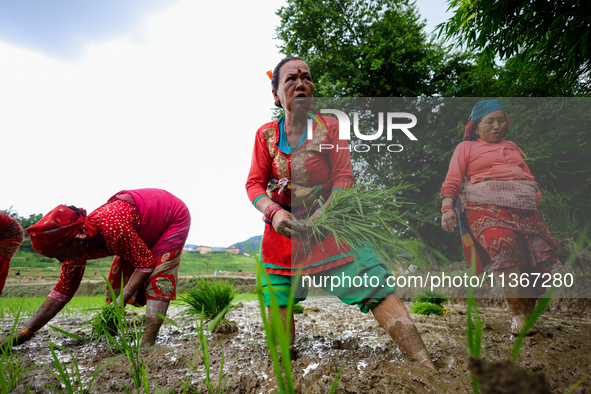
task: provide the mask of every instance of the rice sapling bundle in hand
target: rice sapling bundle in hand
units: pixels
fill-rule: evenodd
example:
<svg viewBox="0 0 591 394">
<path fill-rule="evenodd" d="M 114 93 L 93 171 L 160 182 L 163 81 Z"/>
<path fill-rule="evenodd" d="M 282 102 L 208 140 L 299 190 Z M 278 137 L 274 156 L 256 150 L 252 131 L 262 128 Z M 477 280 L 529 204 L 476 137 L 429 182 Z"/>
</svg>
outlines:
<svg viewBox="0 0 591 394">
<path fill-rule="evenodd" d="M 401 249 L 405 249 L 406 242 L 400 239 L 391 227 L 396 223 L 408 226 L 402 218 L 401 208 L 411 203 L 402 201 L 398 195 L 400 191 L 408 186 L 399 185 L 388 189 L 372 189 L 372 185 L 357 185 L 347 190 L 333 194 L 327 205 L 323 207 L 320 214 L 316 218 L 310 217 L 306 222 L 305 228 L 307 240 L 304 244 L 307 252 L 311 250 L 310 242 L 320 242 L 330 234 L 339 245 L 345 244 L 349 246 L 353 254 L 364 248 L 371 249 L 387 263 L 392 266 L 396 261 L 392 252 Z M 311 209 L 311 213 L 315 210 Z"/>
<path fill-rule="evenodd" d="M 117 334 L 118 328 L 118 318 L 115 310 L 115 306 L 111 303 L 104 303 L 102 307 L 95 309 L 99 311 L 89 320 L 84 323 L 79 327 L 90 325 L 92 329 L 91 341 L 97 341 L 101 339 L 108 339 L 109 334 L 112 338 Z"/>
</svg>

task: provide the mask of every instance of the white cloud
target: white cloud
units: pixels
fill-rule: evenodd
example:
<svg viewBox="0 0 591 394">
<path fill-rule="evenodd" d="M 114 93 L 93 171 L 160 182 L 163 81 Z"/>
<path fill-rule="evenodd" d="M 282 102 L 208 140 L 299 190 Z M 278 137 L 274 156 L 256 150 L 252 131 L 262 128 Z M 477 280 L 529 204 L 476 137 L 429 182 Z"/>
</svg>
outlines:
<svg viewBox="0 0 591 394">
<path fill-rule="evenodd" d="M 226 246 L 262 232 L 261 215 L 250 205 L 244 189 L 256 129 L 269 120 L 272 103 L 269 80 L 265 74 L 281 58 L 272 39 L 278 19 L 273 13 L 282 4 L 277 1 L 261 1 L 255 9 L 252 4 L 230 3 L 208 7 L 193 1 L 185 1 L 146 21 L 142 28 L 119 39 L 89 46 L 83 59 L 76 63 L 63 63 L 30 51 L 0 43 L 0 57 L 9 60 L 0 63 L 0 107 L 4 109 L 0 124 L 4 149 L 11 147 L 0 157 L 6 185 L 0 197 L 0 208 L 15 207 L 21 216 L 46 212 L 61 203 L 74 204 L 92 211 L 121 188 L 157 187 L 169 190 L 185 201 L 192 212 L 193 223 L 188 243 Z"/>
</svg>

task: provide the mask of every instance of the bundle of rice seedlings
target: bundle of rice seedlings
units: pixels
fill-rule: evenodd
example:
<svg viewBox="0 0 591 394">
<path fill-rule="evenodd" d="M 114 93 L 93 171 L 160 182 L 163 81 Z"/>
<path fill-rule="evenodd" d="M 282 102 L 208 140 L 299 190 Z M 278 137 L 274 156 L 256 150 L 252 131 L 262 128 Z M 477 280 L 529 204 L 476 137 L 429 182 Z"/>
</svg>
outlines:
<svg viewBox="0 0 591 394">
<path fill-rule="evenodd" d="M 91 341 L 97 341 L 103 338 L 107 339 L 108 337 L 107 333 L 112 337 L 117 333 L 118 321 L 117 315 L 115 311 L 113 303 L 106 303 L 101 307 L 93 310 L 99 310 L 92 318 L 85 322 L 81 326 L 90 325 L 92 329 Z"/>
<path fill-rule="evenodd" d="M 305 310 L 305 307 L 299 304 L 294 304 L 292 310 L 294 314 L 303 314 Z"/>
<path fill-rule="evenodd" d="M 417 296 L 412 299 L 416 303 L 429 303 L 441 306 L 442 303 L 449 301 L 449 298 L 445 297 L 442 293 L 432 291 L 425 290 Z"/>
<path fill-rule="evenodd" d="M 192 315 L 201 317 L 202 310 L 206 322 L 213 320 L 216 316 L 230 305 L 236 294 L 232 287 L 234 282 L 225 280 L 215 281 L 206 278 L 200 277 L 196 279 L 196 287 L 190 289 L 184 294 L 180 296 L 180 301 L 184 303 L 186 307 L 185 312 Z M 218 323 L 230 323 L 222 317 Z"/>
<path fill-rule="evenodd" d="M 411 308 L 411 312 L 416 314 L 431 315 L 429 314 L 443 315 L 447 313 L 447 308 L 443 307 L 441 304 L 449 300 L 449 298 L 444 297 L 444 295 L 440 293 L 433 291 L 424 290 L 417 296 L 413 298 L 414 303 Z"/>
<path fill-rule="evenodd" d="M 307 250 L 311 249 L 310 242 L 320 242 L 329 234 L 333 236 L 339 245 L 344 244 L 348 245 L 354 253 L 363 248 L 369 248 L 375 252 L 386 262 L 393 266 L 395 262 L 395 255 L 391 252 L 401 249 L 405 249 L 406 242 L 401 240 L 392 228 L 395 223 L 408 226 L 402 217 L 401 208 L 409 203 L 402 201 L 398 193 L 407 186 L 398 185 L 389 189 L 382 189 L 372 188 L 372 185 L 357 185 L 349 189 L 332 196 L 331 200 L 323 209 L 321 214 L 315 220 L 306 222 L 308 246 L 304 243 Z"/>
</svg>

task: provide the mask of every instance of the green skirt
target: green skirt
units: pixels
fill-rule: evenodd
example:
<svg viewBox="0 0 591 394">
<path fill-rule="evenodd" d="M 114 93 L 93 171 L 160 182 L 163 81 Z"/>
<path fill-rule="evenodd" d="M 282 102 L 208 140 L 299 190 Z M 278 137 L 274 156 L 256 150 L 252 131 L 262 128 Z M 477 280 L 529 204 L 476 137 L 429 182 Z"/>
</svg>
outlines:
<svg viewBox="0 0 591 394">
<path fill-rule="evenodd" d="M 348 305 L 358 305 L 361 311 L 366 313 L 383 299 L 395 291 L 395 280 L 387 280 L 393 275 L 389 269 L 376 255 L 372 250 L 364 248 L 356 252 L 354 261 L 316 274 L 300 276 L 297 284 L 293 284 L 297 277 L 266 273 L 271 281 L 270 285 L 263 274 L 262 279 L 262 285 L 265 305 L 270 306 L 271 295 L 269 289 L 271 285 L 279 306 L 287 306 L 291 296 L 294 304 L 306 299 L 308 295 L 308 289 L 310 285 L 323 289 L 327 293 L 335 296 Z"/>
</svg>

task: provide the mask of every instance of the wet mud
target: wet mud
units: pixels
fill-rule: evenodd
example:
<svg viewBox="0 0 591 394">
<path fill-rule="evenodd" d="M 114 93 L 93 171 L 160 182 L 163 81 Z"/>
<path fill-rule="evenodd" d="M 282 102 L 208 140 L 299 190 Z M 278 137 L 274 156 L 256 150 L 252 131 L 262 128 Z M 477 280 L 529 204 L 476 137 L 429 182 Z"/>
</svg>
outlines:
<svg viewBox="0 0 591 394">
<path fill-rule="evenodd" d="M 585 375 L 591 374 L 591 320 L 587 313 L 566 314 L 559 305 L 544 314 L 535 325 L 536 332 L 525 339 L 516 364 L 506 363 L 516 338 L 509 333 L 509 319 L 505 310 L 496 306 L 481 306 L 484 331 L 482 354 L 486 362 L 470 361 L 466 343 L 466 307 L 460 304 L 447 305 L 449 312 L 446 316 L 412 316 L 438 370 L 433 371 L 407 359 L 370 314 L 366 314 L 333 298 L 311 298 L 302 305 L 315 308 L 296 316 L 297 343 L 295 347 L 298 357 L 292 364 L 294 385 L 298 393 L 328 393 L 339 368 L 343 368 L 336 393 L 472 393 L 470 367 L 482 379 L 481 392 L 500 393 L 511 392 L 511 384 L 521 384 L 513 392 L 523 392 L 521 387 L 529 387 L 528 393 L 564 393 Z M 227 378 L 226 393 L 273 393 L 277 388 L 272 362 L 269 356 L 257 302 L 247 302 L 241 307 L 230 311 L 226 317 L 237 324 L 237 332 L 228 334 L 211 334 L 208 341 L 211 352 L 211 375 L 214 380 L 218 377 L 223 354 L 223 375 Z M 152 392 L 156 381 L 160 389 L 167 388 L 180 393 L 186 382 L 200 392 L 207 392 L 203 382 L 204 372 L 194 320 L 181 320 L 172 313 L 170 317 L 180 325 L 180 329 L 165 323 L 156 342 L 157 348 L 146 350 L 144 356 L 148 364 Z M 17 348 L 21 362 L 36 364 L 35 368 L 23 378 L 15 393 L 26 393 L 29 385 L 31 393 L 45 393 L 50 390 L 42 384 L 48 383 L 59 387 L 59 383 L 42 364 L 52 365 L 48 341 L 64 346 L 74 354 L 85 382 L 101 366 L 118 354 L 111 354 L 105 346 L 71 339 L 51 329 L 43 329 L 32 341 Z M 93 383 L 91 393 L 124 392 L 123 386 L 134 387 L 126 360 L 120 359 L 105 367 Z M 72 332 L 86 319 L 82 318 L 55 319 L 52 324 Z M 585 381 L 574 393 L 591 393 L 591 381 Z M 60 352 L 60 358 L 72 364 L 67 354 Z M 195 362 L 196 369 L 191 369 L 185 359 Z M 80 332 L 80 336 L 89 336 L 89 332 Z"/>
</svg>

